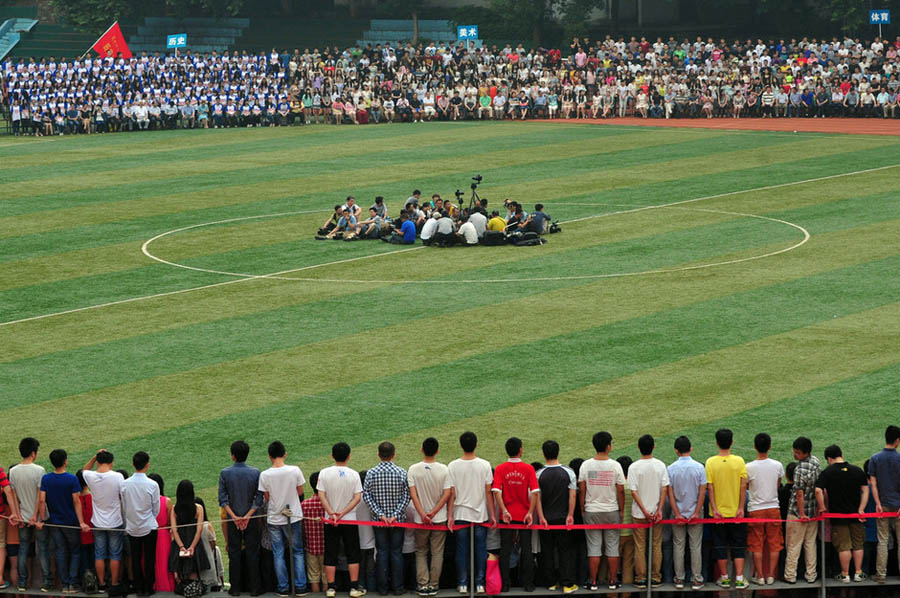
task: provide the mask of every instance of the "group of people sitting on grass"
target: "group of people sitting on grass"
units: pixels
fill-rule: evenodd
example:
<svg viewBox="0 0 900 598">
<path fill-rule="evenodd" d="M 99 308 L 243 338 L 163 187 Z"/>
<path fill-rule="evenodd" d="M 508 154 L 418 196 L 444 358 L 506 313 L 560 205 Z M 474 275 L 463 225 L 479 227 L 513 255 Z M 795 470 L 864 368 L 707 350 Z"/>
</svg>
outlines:
<svg viewBox="0 0 900 598">
<path fill-rule="evenodd" d="M 820 117 L 843 116 L 899 118 L 900 41 L 844 39 L 740 40 L 639 39 L 607 36 L 603 40 L 574 39 L 565 57 L 559 49 L 478 47 L 468 44 L 375 45 L 251 54 L 246 52 L 162 54 L 76 59 L 8 59 L 2 63 L 2 97 L 15 133 L 40 135 L 172 128 L 277 126 L 320 123 L 419 122 L 428 120 L 561 118 L 570 119 L 640 116 L 645 118 L 714 117 Z"/>
<path fill-rule="evenodd" d="M 229 558 L 229 594 L 276 592 L 281 597 L 323 591 L 330 598 L 340 589 L 357 598 L 372 590 L 401 595 L 413 589 L 421 596 L 434 596 L 441 587 L 455 587 L 459 593 L 498 594 L 518 585 L 531 592 L 539 585 L 564 594 L 633 585 L 637 590 L 671 581 L 676 589 L 701 589 L 709 579 L 724 589 L 772 585 L 778 577 L 793 585 L 801 577 L 814 584 L 820 575 L 835 575 L 838 582 L 886 581 L 892 533 L 900 536 L 900 426 L 886 428 L 884 448 L 859 467 L 847 462 L 837 444 L 825 447 L 821 464 L 808 437 L 798 437 L 790 446 L 775 446 L 766 432 L 754 436 L 755 459 L 748 462 L 733 453 L 733 432 L 723 428 L 714 433 L 717 451 L 702 463 L 693 458 L 691 440 L 681 435 L 665 450 L 648 434 L 636 440 L 640 458 L 612 457 L 613 436 L 605 431 L 592 435 L 593 455 L 561 463 L 559 442 L 547 439 L 541 446 L 542 459 L 527 464 L 524 443 L 514 436 L 504 443 L 508 460 L 495 466 L 476 455 L 479 440 L 471 431 L 459 436 L 460 456 L 446 465 L 438 461 L 439 440 L 429 436 L 421 445 L 421 455 L 397 455 L 390 441 L 377 445 L 378 465 L 360 473 L 350 467 L 351 447 L 342 441 L 332 446 L 333 464 L 307 478 L 299 467 L 288 463 L 286 446 L 277 440 L 268 445 L 269 468 L 261 472 L 247 463 L 250 447 L 244 440 L 230 444 L 231 464 L 219 474 L 218 499 L 222 535 Z M 132 457 L 133 474 L 116 470 L 113 453 L 101 449 L 74 475 L 68 472 L 67 452 L 58 448 L 50 453 L 51 473 L 37 463 L 40 442 L 27 437 L 19 443 L 22 461 L 0 476 L 4 504 L 0 530 L 0 572 L 23 592 L 30 589 L 37 562 L 42 592 L 52 592 L 59 582 L 64 593 L 78 592 L 91 576 L 110 596 L 173 590 L 193 598 L 224 582 L 215 571 L 216 549 L 208 511 L 189 480 L 180 481 L 174 502 L 166 497 L 160 475 L 148 474 L 151 459 L 143 450 Z M 819 563 L 817 538 L 822 514 L 832 550 Z M 793 457 L 786 467 L 771 456 L 773 448 Z M 411 466 L 407 470 L 397 464 L 398 457 Z M 0 576 L 0 589 L 11 585 Z"/>
<path fill-rule="evenodd" d="M 318 230 L 315 238 L 319 240 L 341 240 L 348 241 L 374 239 L 397 244 L 415 244 L 417 237 L 426 245 L 445 247 L 453 246 L 498 245 L 509 243 L 535 245 L 542 244 L 541 234 L 561 230 L 543 210 L 543 204 L 537 203 L 531 213 L 525 211 L 522 204 L 508 199 L 504 200 L 503 216 L 499 210 L 488 211 L 488 200 L 473 201 L 469 207 L 463 208 L 435 193 L 430 201 L 422 199 L 421 191 L 417 189 L 407 200 L 396 218 L 390 217 L 382 196 L 377 196 L 365 215 L 353 196 L 348 196 L 345 203 L 334 205 L 334 211 Z M 457 203 L 462 195 L 457 192 Z"/>
</svg>

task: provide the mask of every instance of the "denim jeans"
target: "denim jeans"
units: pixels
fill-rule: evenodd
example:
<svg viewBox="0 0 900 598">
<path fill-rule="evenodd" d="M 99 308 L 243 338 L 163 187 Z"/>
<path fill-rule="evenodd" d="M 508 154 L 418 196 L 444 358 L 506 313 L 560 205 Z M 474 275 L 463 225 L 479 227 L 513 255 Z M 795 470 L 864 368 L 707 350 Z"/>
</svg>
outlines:
<svg viewBox="0 0 900 598">
<path fill-rule="evenodd" d="M 474 532 L 475 564 L 474 579 L 476 587 L 485 583 L 487 552 L 486 546 L 487 528 L 480 524 L 476 524 L 471 528 L 466 528 L 455 531 L 456 541 L 456 564 L 458 585 L 468 585 L 469 577 L 470 534 Z M 459 524 L 467 523 L 460 520 Z"/>
<path fill-rule="evenodd" d="M 290 588 L 289 574 L 284 556 L 285 542 L 290 542 L 293 555 L 293 575 L 295 591 L 300 591 L 307 586 L 301 522 L 297 521 L 290 524 L 278 525 L 268 524 L 274 558 L 274 563 L 277 580 L 277 591 L 282 592 L 288 592 Z"/>
<path fill-rule="evenodd" d="M 48 547 L 49 541 L 49 529 L 38 530 L 33 526 L 28 525 L 19 529 L 18 585 L 28 587 L 28 555 L 32 541 L 36 541 L 36 554 L 39 560 L 42 573 L 42 584 L 50 584 L 52 581 L 50 569 L 50 559 Z"/>
<path fill-rule="evenodd" d="M 74 529 L 53 527 L 49 529 L 55 546 L 55 555 L 57 571 L 61 579 L 63 586 L 78 584 L 79 567 L 81 552 L 81 545 L 80 530 Z"/>
<path fill-rule="evenodd" d="M 405 533 L 405 528 L 397 528 L 375 527 L 374 532 L 377 556 L 376 560 L 376 572 L 377 588 L 380 593 L 386 593 L 390 590 L 401 591 L 404 587 L 404 561 L 402 552 Z"/>
</svg>

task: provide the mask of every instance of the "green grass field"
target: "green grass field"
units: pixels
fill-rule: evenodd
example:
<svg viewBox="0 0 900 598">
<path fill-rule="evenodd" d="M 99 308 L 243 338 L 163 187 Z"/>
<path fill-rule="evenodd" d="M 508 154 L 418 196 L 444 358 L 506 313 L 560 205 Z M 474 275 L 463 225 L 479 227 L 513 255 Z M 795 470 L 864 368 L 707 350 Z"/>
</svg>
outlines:
<svg viewBox="0 0 900 598">
<path fill-rule="evenodd" d="M 791 441 L 809 434 L 817 453 L 834 441 L 856 462 L 881 448 L 883 428 L 896 419 L 900 381 L 900 171 L 900 138 L 526 123 L 436 123 L 404 126 L 189 131 L 68 138 L 0 139 L 0 413 L 4 426 L 0 465 L 14 463 L 18 438 L 29 434 L 41 440 L 43 464 L 51 448 L 68 448 L 73 469 L 101 446 L 111 449 L 125 467 L 133 450 L 145 449 L 170 487 L 188 477 L 210 498 L 232 439 L 248 439 L 253 463 L 265 467 L 265 444 L 280 438 L 307 474 L 326 463 L 333 441 L 350 441 L 356 468 L 374 465 L 377 442 L 392 439 L 404 467 L 416 461 L 422 437 L 438 436 L 445 461 L 458 455 L 457 434 L 469 428 L 479 433 L 482 454 L 497 463 L 508 435 L 523 437 L 528 461 L 539 459 L 539 443 L 558 438 L 564 460 L 592 455 L 590 436 L 603 428 L 615 437 L 614 453 L 635 454 L 638 435 L 651 432 L 667 462 L 675 436 L 691 435 L 701 460 L 714 450 L 713 431 L 723 425 L 735 428 L 737 452 L 752 457 L 752 437 L 761 430 L 773 434 L 776 458 L 789 462 Z M 311 237 L 334 203 L 353 193 L 364 207 L 381 194 L 394 214 L 414 187 L 449 198 L 477 172 L 486 178 L 480 191 L 495 207 L 507 196 L 530 205 L 540 201 L 565 230 L 540 248 L 403 249 L 378 242 L 316 242 Z M 157 238 L 146 251 L 190 270 L 153 261 L 141 252 L 142 244 L 164 232 L 210 223 Z M 278 279 L 236 277 L 207 270 L 256 276 L 280 272 Z"/>
</svg>

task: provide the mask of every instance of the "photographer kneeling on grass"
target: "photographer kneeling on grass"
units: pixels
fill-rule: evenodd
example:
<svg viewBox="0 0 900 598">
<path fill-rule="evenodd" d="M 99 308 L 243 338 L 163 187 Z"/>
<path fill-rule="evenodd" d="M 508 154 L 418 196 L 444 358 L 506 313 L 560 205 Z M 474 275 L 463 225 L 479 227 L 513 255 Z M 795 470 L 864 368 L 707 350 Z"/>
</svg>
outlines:
<svg viewBox="0 0 900 598">
<path fill-rule="evenodd" d="M 414 244 L 416 239 L 416 227 L 410 219 L 405 209 L 400 211 L 400 226 L 398 230 L 395 226 L 394 232 L 388 237 L 381 238 L 385 242 L 396 244 Z"/>
</svg>

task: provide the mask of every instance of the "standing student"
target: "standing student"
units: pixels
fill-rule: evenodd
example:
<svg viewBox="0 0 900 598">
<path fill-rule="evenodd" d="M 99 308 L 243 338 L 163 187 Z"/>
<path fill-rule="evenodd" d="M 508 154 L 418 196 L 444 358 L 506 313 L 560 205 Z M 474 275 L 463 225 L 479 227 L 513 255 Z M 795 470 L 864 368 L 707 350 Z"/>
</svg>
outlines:
<svg viewBox="0 0 900 598">
<path fill-rule="evenodd" d="M 242 571 L 246 570 L 248 574 L 248 584 L 252 595 L 259 595 L 262 591 L 260 577 L 259 557 L 260 535 L 260 520 L 256 516 L 263 503 L 262 494 L 259 490 L 259 469 L 245 464 L 251 447 L 244 441 L 240 440 L 232 443 L 230 449 L 232 465 L 223 469 L 220 473 L 218 487 L 218 499 L 220 507 L 225 510 L 228 542 L 230 593 L 233 597 L 239 595 L 243 586 Z"/>
<path fill-rule="evenodd" d="M 863 470 L 844 461 L 841 449 L 836 445 L 829 445 L 824 453 L 828 466 L 817 479 L 815 492 L 818 514 L 831 513 L 865 515 L 869 494 L 868 480 Z M 856 570 L 852 581 L 861 582 L 865 577 L 862 568 L 865 539 L 865 531 L 864 520 L 844 519 L 831 519 L 831 538 L 833 546 L 838 553 L 841 568 L 840 581 L 849 584 L 851 580 L 849 569 L 851 556 Z"/>
<path fill-rule="evenodd" d="M 798 437 L 793 444 L 793 455 L 797 463 L 794 475 L 793 491 L 788 511 L 788 519 L 793 520 L 787 522 L 785 534 L 786 540 L 786 550 L 784 576 L 786 583 L 795 583 L 797 576 L 797 565 L 802 547 L 806 558 L 806 581 L 812 583 L 816 580 L 817 554 L 816 542 L 818 523 L 810 520 L 816 514 L 815 485 L 822 468 L 817 458 L 812 455 L 812 441 L 805 437 Z"/>
<path fill-rule="evenodd" d="M 299 467 L 285 464 L 286 448 L 280 441 L 273 441 L 267 451 L 272 466 L 259 474 L 258 490 L 263 493 L 268 506 L 267 521 L 273 550 L 275 571 L 277 580 L 277 592 L 279 596 L 288 596 L 291 589 L 291 579 L 285 561 L 285 543 L 291 543 L 294 591 L 299 596 L 304 595 L 307 582 L 303 549 L 301 520 L 303 516 L 300 499 L 306 480 Z M 283 514 L 286 509 L 290 511 L 289 515 Z"/>
<path fill-rule="evenodd" d="M 695 591 L 702 589 L 704 582 L 702 558 L 703 524 L 689 522 L 701 518 L 707 490 L 707 480 L 705 467 L 691 457 L 692 447 L 689 437 L 681 436 L 673 444 L 678 459 L 668 466 L 669 486 L 669 501 L 674 519 L 678 520 L 680 524 L 672 526 L 674 570 L 674 584 L 676 589 L 683 589 L 686 580 L 685 563 L 685 554 L 686 538 L 690 549 L 691 577 L 691 588 Z"/>
<path fill-rule="evenodd" d="M 509 460 L 497 466 L 493 479 L 492 489 L 502 521 L 507 524 L 513 523 L 531 526 L 534 522 L 534 514 L 538 504 L 540 490 L 534 468 L 529 464 L 522 461 L 523 447 L 522 441 L 515 436 L 507 440 L 505 447 Z M 501 550 L 499 562 L 502 581 L 502 591 L 508 591 L 510 584 L 510 559 L 517 534 L 520 549 L 519 568 L 519 581 L 526 592 L 534 591 L 534 557 L 532 551 L 532 534 L 530 529 L 502 529 L 500 534 L 501 540 Z"/>
<path fill-rule="evenodd" d="M 101 449 L 87 462 L 82 470 L 82 474 L 88 487 L 91 491 L 93 512 L 91 523 L 94 528 L 94 562 L 100 586 L 105 589 L 106 577 L 106 559 L 110 560 L 110 585 L 115 588 L 119 587 L 124 538 L 121 495 L 124 478 L 121 473 L 113 470 L 114 456 L 111 452 Z M 96 463 L 97 471 L 92 470 Z"/>
<path fill-rule="evenodd" d="M 350 596 L 356 598 L 365 595 L 366 589 L 359 586 L 359 572 L 360 550 L 358 529 L 355 525 L 338 525 L 339 520 L 353 521 L 357 519 L 355 510 L 361 499 L 362 487 L 359 474 L 347 466 L 351 451 L 348 443 L 340 442 L 332 446 L 333 465 L 320 471 L 317 487 L 319 497 L 330 521 L 326 521 L 324 532 L 325 556 L 324 560 L 327 581 L 326 598 L 334 598 L 336 591 L 334 584 L 337 564 L 342 541 L 347 560 L 351 585 Z"/>
<path fill-rule="evenodd" d="M 778 494 L 784 477 L 784 468 L 779 461 L 769 458 L 768 454 L 771 447 L 771 437 L 765 433 L 759 433 L 754 440 L 754 445 L 757 452 L 757 459 L 746 465 L 748 478 L 749 500 L 747 509 L 749 518 L 779 520 L 780 514 Z M 774 584 L 778 563 L 778 557 L 784 546 L 781 523 L 749 523 L 748 528 L 748 550 L 752 556 L 756 576 L 751 580 L 758 585 Z M 764 549 L 768 554 L 768 566 L 764 568 Z"/>
<path fill-rule="evenodd" d="M 877 518 L 877 531 L 878 541 L 876 557 L 876 573 L 875 582 L 884 583 L 887 571 L 888 549 L 892 527 L 896 538 L 900 542 L 900 455 L 897 450 L 900 445 L 900 427 L 892 425 L 885 430 L 885 445 L 883 450 L 873 455 L 869 460 L 869 479 L 877 513 L 898 513 L 898 518 Z"/>
<path fill-rule="evenodd" d="M 37 524 L 45 519 L 44 514 L 37 509 L 38 505 L 41 481 L 46 472 L 44 468 L 35 463 L 40 442 L 31 437 L 26 437 L 19 442 L 19 450 L 22 461 L 10 469 L 8 477 L 18 503 L 17 505 L 21 526 L 19 530 L 18 591 L 23 592 L 28 590 L 29 554 L 32 543 L 36 543 L 35 553 L 39 561 L 42 574 L 41 590 L 46 592 L 51 589 L 51 576 L 49 552 L 49 532 Z"/>
<path fill-rule="evenodd" d="M 318 495 L 317 484 L 320 473 L 316 472 L 310 475 L 309 483 L 314 492 L 312 496 L 302 501 L 301 506 L 304 517 L 302 523 L 304 538 L 305 559 L 308 583 L 310 584 L 312 592 L 317 593 L 321 591 L 322 585 L 326 580 L 324 573 L 324 532 L 322 520 L 325 516 L 325 512 Z"/>
<path fill-rule="evenodd" d="M 393 526 L 394 523 L 404 523 L 406 519 L 406 509 L 410 501 L 408 480 L 406 471 L 394 463 L 395 447 L 391 442 L 381 442 L 378 447 L 378 456 L 380 463 L 367 472 L 362 494 L 362 498 L 372 512 L 374 519 L 388 525 L 376 527 L 374 531 L 377 555 L 376 564 L 376 577 L 379 594 L 387 594 L 389 587 L 396 595 L 404 592 L 404 568 L 403 549 L 405 529 Z"/>
<path fill-rule="evenodd" d="M 646 551 L 651 549 L 653 569 L 650 573 L 650 582 L 653 587 L 662 586 L 662 526 L 660 522 L 667 497 L 667 489 L 670 484 L 665 464 L 652 455 L 656 445 L 651 435 L 642 435 L 638 441 L 638 447 L 642 457 L 631 465 L 628 478 L 629 489 L 633 498 L 632 517 L 634 524 L 652 524 L 652 546 L 647 546 L 647 528 L 638 528 L 634 529 L 635 555 L 635 586 L 640 589 L 647 587 L 648 578 Z"/>
<path fill-rule="evenodd" d="M 621 466 L 617 461 L 610 459 L 609 455 L 612 445 L 612 436 L 607 432 L 598 432 L 593 437 L 592 442 L 596 453 L 594 457 L 583 462 L 578 476 L 580 508 L 585 524 L 618 524 L 622 522 L 625 505 L 625 497 L 624 488 L 626 480 Z M 616 582 L 619 565 L 619 546 L 620 534 L 618 529 L 604 529 L 602 530 L 586 530 L 587 548 L 589 563 L 589 572 L 588 589 L 594 591 L 598 590 L 597 579 L 601 556 L 606 556 L 609 564 L 609 587 L 613 590 L 619 586 Z"/>
<path fill-rule="evenodd" d="M 745 462 L 741 457 L 731 454 L 734 433 L 728 429 L 719 429 L 715 435 L 718 454 L 707 459 L 705 467 L 708 485 L 710 508 L 713 518 L 720 519 L 743 518 L 745 509 L 747 482 L 747 472 Z M 718 572 L 717 585 L 724 588 L 731 588 L 732 584 L 728 574 L 728 549 L 734 561 L 734 570 L 735 577 L 733 588 L 744 589 L 749 586 L 743 576 L 746 545 L 746 524 L 736 523 L 723 523 L 712 525 L 714 549 Z"/>
<path fill-rule="evenodd" d="M 122 500 L 125 518 L 125 531 L 130 544 L 134 587 L 139 597 L 152 595 L 155 579 L 157 531 L 158 527 L 157 518 L 160 507 L 160 491 L 156 482 L 147 477 L 150 459 L 146 452 L 140 451 L 134 454 L 132 461 L 135 473 L 122 483 Z"/>
<path fill-rule="evenodd" d="M 456 541 L 456 556 L 457 588 L 460 593 L 467 593 L 470 581 L 476 585 L 476 593 L 483 593 L 485 584 L 487 553 L 487 527 L 479 524 L 489 521 L 492 528 L 497 521 L 491 487 L 493 482 L 493 476 L 489 462 L 476 456 L 477 436 L 472 432 L 464 432 L 460 437 L 459 442 L 463 453 L 462 457 L 454 460 L 448 465 L 452 489 L 452 496 L 448 512 L 453 514 L 448 519 L 448 528 L 452 530 L 455 523 L 476 525 L 455 531 Z M 470 548 L 469 543 L 470 534 L 474 534 L 474 571 L 469 571 Z"/>
<path fill-rule="evenodd" d="M 445 526 L 447 520 L 447 506 L 452 492 L 448 466 L 436 461 L 439 445 L 437 438 L 429 437 L 423 441 L 421 449 L 423 460 L 411 466 L 408 472 L 408 479 L 411 501 L 415 509 L 414 523 Z M 416 529 L 415 534 L 415 550 L 417 591 L 418 595 L 436 595 L 438 591 L 447 531 L 443 529 Z"/>
<path fill-rule="evenodd" d="M 10 587 L 10 582 L 3 579 L 5 564 L 7 553 L 7 535 L 8 529 L 15 528 L 19 522 L 18 504 L 7 475 L 1 466 L 0 469 L 0 513 L 9 517 L 0 517 L 0 590 Z M 11 561 L 10 578 L 17 574 L 16 566 L 12 564 L 12 558 L 13 556 L 10 552 Z"/>
<path fill-rule="evenodd" d="M 62 449 L 56 449 L 50 452 L 50 460 L 55 470 L 42 476 L 38 507 L 39 512 L 46 510 L 49 516 L 46 522 L 49 526 L 55 549 L 56 567 L 62 583 L 62 593 L 67 594 L 76 593 L 78 584 L 81 549 L 81 532 L 90 531 L 90 526 L 84 522 L 80 496 L 81 486 L 75 475 L 67 472 L 67 452 Z"/>
<path fill-rule="evenodd" d="M 539 520 L 545 521 L 550 525 L 573 525 L 577 493 L 577 480 L 573 471 L 559 462 L 559 444 L 554 440 L 547 440 L 541 445 L 546 465 L 537 472 L 540 500 L 538 504 Z M 578 586 L 575 582 L 575 574 L 572 531 L 555 529 L 540 531 L 541 563 L 543 571 L 543 576 L 551 591 L 557 591 L 561 585 L 565 595 L 577 591 Z"/>
</svg>

